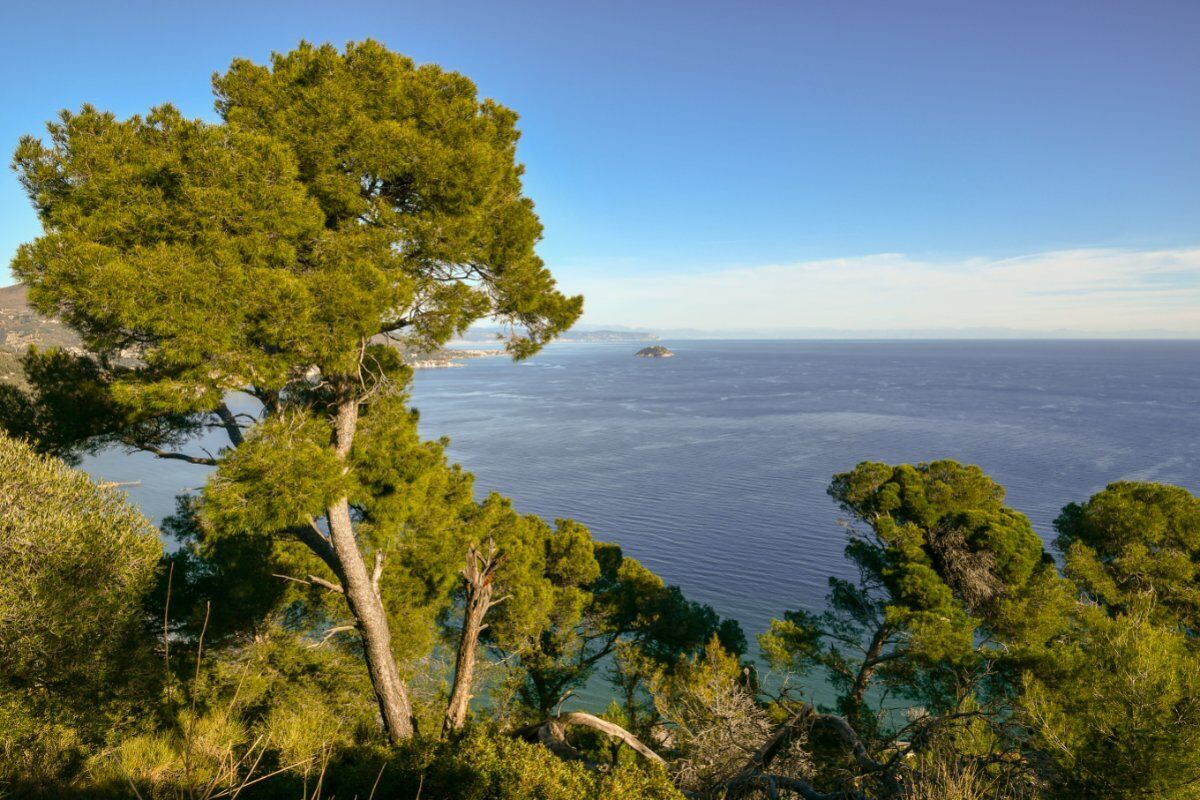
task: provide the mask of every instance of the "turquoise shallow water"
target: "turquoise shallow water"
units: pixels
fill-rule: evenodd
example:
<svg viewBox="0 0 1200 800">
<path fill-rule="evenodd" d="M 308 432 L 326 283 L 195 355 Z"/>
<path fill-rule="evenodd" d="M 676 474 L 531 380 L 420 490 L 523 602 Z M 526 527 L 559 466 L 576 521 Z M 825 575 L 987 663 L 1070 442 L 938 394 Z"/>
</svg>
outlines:
<svg viewBox="0 0 1200 800">
<path fill-rule="evenodd" d="M 1157 480 L 1200 489 L 1200 342 L 925 342 L 667 341 L 677 358 L 634 359 L 638 343 L 558 344 L 520 365 L 499 357 L 471 360 L 465 368 L 418 371 L 413 392 L 424 436 L 451 436 L 450 455 L 476 474 L 478 489 L 508 493 L 523 512 L 581 519 L 599 538 L 616 542 L 688 594 L 741 621 L 751 637 L 786 608 L 820 608 L 829 575 L 847 575 L 837 510 L 824 492 L 831 475 L 865 459 L 899 462 L 951 458 L 979 464 L 1007 488 L 1010 503 L 1027 514 L 1047 540 L 1057 510 L 1119 478 Z M 170 512 L 176 492 L 202 484 L 204 471 L 190 465 L 106 452 L 84 466 L 106 480 L 141 481 L 129 493 L 156 519 Z"/>
</svg>

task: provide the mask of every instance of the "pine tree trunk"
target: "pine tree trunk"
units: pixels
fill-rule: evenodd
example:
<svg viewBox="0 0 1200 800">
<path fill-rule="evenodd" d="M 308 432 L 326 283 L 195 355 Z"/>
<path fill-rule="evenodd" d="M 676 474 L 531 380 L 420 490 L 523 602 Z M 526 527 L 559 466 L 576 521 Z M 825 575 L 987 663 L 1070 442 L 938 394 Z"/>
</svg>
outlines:
<svg viewBox="0 0 1200 800">
<path fill-rule="evenodd" d="M 391 646 L 390 630 L 385 608 L 364 561 L 355 538 L 347 497 L 332 503 L 327 510 L 331 546 L 340 565 L 344 592 L 351 613 L 355 619 L 363 645 L 366 662 L 387 734 L 393 743 L 410 738 L 415 734 L 412 710 L 407 688 L 400 676 Z M 339 404 L 335 421 L 334 444 L 339 456 L 344 458 L 348 456 L 357 424 L 358 409 L 356 401 L 350 400 Z"/>
<path fill-rule="evenodd" d="M 880 663 L 882 650 L 891 629 L 886 622 L 878 627 L 869 644 L 862 663 L 853 683 L 849 695 L 849 701 L 845 716 L 847 720 L 855 731 L 861 733 L 862 713 L 867 687 L 876 667 Z"/>
<path fill-rule="evenodd" d="M 487 611 L 495 604 L 492 600 L 494 572 L 503 559 L 497 558 L 494 543 L 489 542 L 489 552 L 486 559 L 473 545 L 468 552 L 466 568 L 461 573 L 464 580 L 466 594 L 463 625 L 456 660 L 454 682 L 443 725 L 443 735 L 461 729 L 466 720 L 470 702 L 479 636 L 485 627 L 484 620 Z"/>
</svg>

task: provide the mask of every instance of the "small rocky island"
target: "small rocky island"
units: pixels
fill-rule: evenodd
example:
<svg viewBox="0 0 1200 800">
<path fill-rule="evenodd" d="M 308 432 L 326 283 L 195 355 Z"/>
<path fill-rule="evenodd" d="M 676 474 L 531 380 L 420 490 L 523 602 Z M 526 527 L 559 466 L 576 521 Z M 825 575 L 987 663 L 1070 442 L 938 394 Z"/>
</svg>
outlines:
<svg viewBox="0 0 1200 800">
<path fill-rule="evenodd" d="M 666 358 L 676 356 L 673 352 L 664 346 L 658 345 L 643 348 L 635 354 L 637 357 L 650 358 Z"/>
</svg>

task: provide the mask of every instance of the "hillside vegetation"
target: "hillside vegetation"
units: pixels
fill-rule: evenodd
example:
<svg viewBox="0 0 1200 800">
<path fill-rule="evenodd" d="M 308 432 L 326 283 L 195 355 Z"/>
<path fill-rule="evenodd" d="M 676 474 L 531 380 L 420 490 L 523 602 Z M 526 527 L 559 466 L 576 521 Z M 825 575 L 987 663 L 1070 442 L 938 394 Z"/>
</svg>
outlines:
<svg viewBox="0 0 1200 800">
<path fill-rule="evenodd" d="M 480 96 L 471 80 L 363 41 L 340 48 L 303 44 L 263 65 L 239 59 L 214 79 L 218 122 L 190 119 L 168 104 L 125 120 L 87 105 L 19 143 L 13 163 L 44 228 L 12 264 L 42 322 L 10 309 L 10 317 L 75 339 L 21 356 L 22 383 L 0 388 L 0 794 L 20 798 L 397 798 L 423 800 L 804 798 L 808 800 L 1200 798 L 1200 500 L 1178 486 L 1118 482 L 1089 498 L 1065 498 L 1052 551 L 982 469 L 948 460 L 917 464 L 859 463 L 832 477 L 827 491 L 847 519 L 842 536 L 853 580 L 831 577 L 825 607 L 784 609 L 759 641 L 763 660 L 751 660 L 744 632 L 573 520 L 528 516 L 501 495 L 476 496 L 472 475 L 446 458 L 446 441 L 421 440 L 402 353 L 437 349 L 482 320 L 499 321 L 514 360 L 533 355 L 579 320 L 584 299 L 563 294 L 536 251 L 542 227 L 523 189 L 515 112 Z M 117 493 L 69 467 L 81 455 L 112 446 L 206 469 L 157 532 Z M 579 689 L 608 682 L 608 707 L 580 709 Z M 198 435 L 220 434 L 223 446 L 201 450 Z M 813 703 L 816 687 L 833 689 L 830 703 Z"/>
<path fill-rule="evenodd" d="M 38 314 L 28 304 L 26 288 L 19 284 L 0 288 L 0 383 L 24 384 L 24 374 L 19 361 L 31 346 L 72 350 L 78 349 L 80 345 L 79 337 L 70 329 L 52 318 Z"/>
</svg>

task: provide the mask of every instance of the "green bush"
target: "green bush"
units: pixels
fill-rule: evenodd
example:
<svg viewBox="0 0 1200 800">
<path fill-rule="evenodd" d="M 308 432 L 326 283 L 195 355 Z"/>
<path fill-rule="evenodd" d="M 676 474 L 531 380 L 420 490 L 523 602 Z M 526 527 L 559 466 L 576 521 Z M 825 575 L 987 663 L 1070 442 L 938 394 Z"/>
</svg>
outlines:
<svg viewBox="0 0 1200 800">
<path fill-rule="evenodd" d="M 111 751 L 106 758 L 87 773 L 88 780 L 76 786 L 77 797 L 173 798 L 235 792 L 246 800 L 293 800 L 298 797 L 329 798 L 373 796 L 390 800 L 600 800 L 683 800 L 663 770 L 639 763 L 623 764 L 607 772 L 592 771 L 579 762 L 563 761 L 543 747 L 511 738 L 493 729 L 477 728 L 452 741 L 415 740 L 392 750 L 384 746 L 339 746 L 334 742 L 309 763 L 268 777 L 276 752 L 257 749 L 236 722 L 212 713 L 193 720 L 183 718 L 180 725 L 191 730 L 185 737 L 179 731 L 133 736 Z M 247 768 L 257 761 L 260 765 L 253 773 Z"/>
<path fill-rule="evenodd" d="M 0 787 L 41 787 L 67 776 L 115 730 L 129 727 L 142 714 L 139 705 L 156 694 L 155 684 L 162 676 L 161 663 L 154 658 L 154 640 L 149 636 L 142 602 L 154 581 L 162 550 L 155 529 L 115 489 L 98 485 L 57 459 L 37 454 L 27 445 L 0 433 L 0 617 Z"/>
<path fill-rule="evenodd" d="M 1089 609 L 1074 641 L 1062 645 L 1058 674 L 1028 679 L 1021 711 L 1035 751 L 1043 762 L 1041 770 L 1055 797 L 1086 797 L 1095 800 L 1123 800 L 1146 797 L 1168 800 L 1194 800 L 1200 796 L 1200 664 L 1186 635 L 1149 623 L 1152 611 L 1136 607 L 1131 614 L 1109 618 L 1097 609 Z"/>
<path fill-rule="evenodd" d="M 163 551 L 154 528 L 118 491 L 98 485 L 57 459 L 36 454 L 29 446 L 0 434 L 0 572 L 4 577 L 0 587 L 0 680 L 7 689 L 63 691 L 80 696 L 110 683 L 115 666 L 140 628 L 141 601 L 151 586 Z"/>
<path fill-rule="evenodd" d="M 673 786 L 664 771 L 647 765 L 635 764 L 617 766 L 608 773 L 591 772 L 582 763 L 563 761 L 541 746 L 528 744 L 488 730 L 476 729 L 456 741 L 440 745 L 427 767 L 418 774 L 424 800 L 681 800 L 682 796 Z"/>
</svg>

